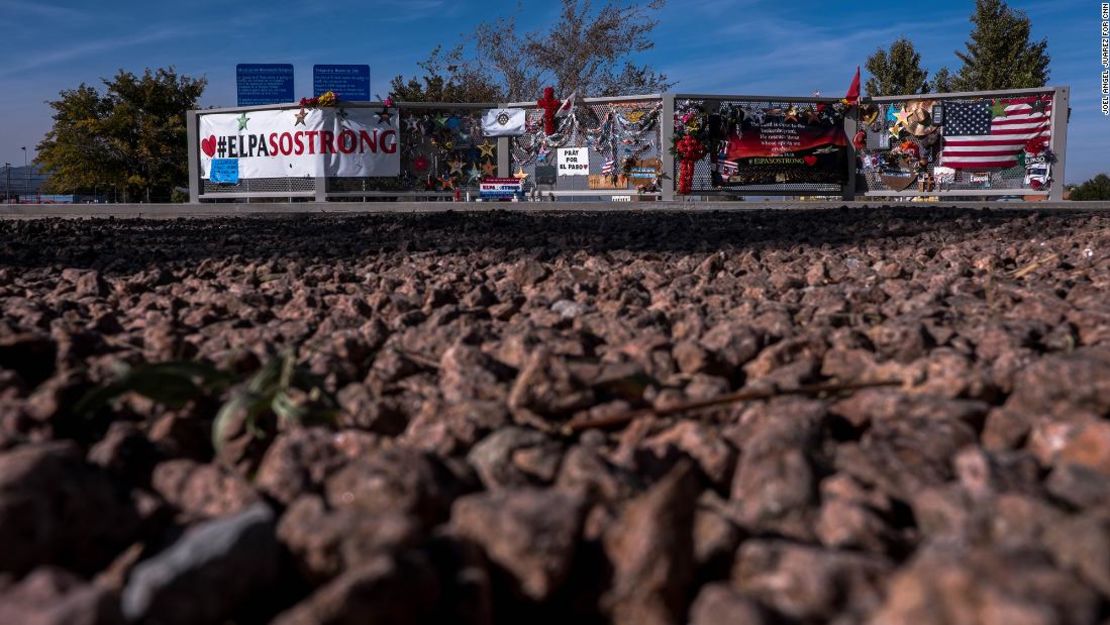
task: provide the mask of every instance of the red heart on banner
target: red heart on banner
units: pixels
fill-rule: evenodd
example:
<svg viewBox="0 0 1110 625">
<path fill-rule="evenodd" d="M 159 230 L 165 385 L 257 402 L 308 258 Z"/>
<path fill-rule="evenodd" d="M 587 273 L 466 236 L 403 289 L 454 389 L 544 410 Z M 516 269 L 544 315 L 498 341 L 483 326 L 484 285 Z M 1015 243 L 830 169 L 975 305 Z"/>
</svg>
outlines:
<svg viewBox="0 0 1110 625">
<path fill-rule="evenodd" d="M 807 166 L 814 166 L 818 160 L 816 156 L 811 155 L 807 155 L 802 158 Z"/>
<path fill-rule="evenodd" d="M 211 136 L 201 141 L 201 148 L 204 153 L 209 157 L 214 157 L 216 150 L 216 140 L 215 136 Z"/>
</svg>

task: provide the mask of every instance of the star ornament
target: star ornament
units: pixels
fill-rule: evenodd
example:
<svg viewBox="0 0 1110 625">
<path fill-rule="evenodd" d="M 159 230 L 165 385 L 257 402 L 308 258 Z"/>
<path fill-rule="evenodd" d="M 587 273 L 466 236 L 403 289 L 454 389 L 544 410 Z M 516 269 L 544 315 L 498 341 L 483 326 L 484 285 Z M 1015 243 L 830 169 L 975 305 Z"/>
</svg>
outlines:
<svg viewBox="0 0 1110 625">
<path fill-rule="evenodd" d="M 1046 110 L 1046 101 L 1042 98 L 1038 98 L 1031 103 L 1031 108 L 1033 113 L 1044 113 Z"/>
<path fill-rule="evenodd" d="M 247 113 L 242 113 L 239 118 L 235 119 L 238 123 L 238 129 L 241 131 L 247 129 L 247 126 L 250 119 L 246 114 Z"/>
<path fill-rule="evenodd" d="M 294 126 L 299 125 L 306 125 L 305 119 L 308 113 L 304 108 L 301 108 L 299 112 L 294 114 L 295 120 Z"/>
<path fill-rule="evenodd" d="M 895 121 L 896 119 L 895 127 L 904 127 L 908 123 L 909 119 L 910 112 L 905 109 L 898 111 L 895 115 Z"/>
<path fill-rule="evenodd" d="M 465 162 L 457 160 L 449 161 L 448 164 L 450 169 L 449 172 L 452 175 L 457 174 L 461 174 L 464 166 L 465 166 Z"/>
<path fill-rule="evenodd" d="M 493 177 L 496 172 L 496 165 L 491 162 L 487 162 L 482 165 L 482 172 L 484 176 L 489 177 Z"/>
<path fill-rule="evenodd" d="M 991 113 L 992 117 L 1005 117 L 1007 114 L 1006 105 L 1000 100 L 994 100 L 990 108 Z"/>
<path fill-rule="evenodd" d="M 494 158 L 495 154 L 496 145 L 487 140 L 478 146 L 481 153 L 481 158 Z"/>
<path fill-rule="evenodd" d="M 455 180 L 450 177 L 440 177 L 439 180 L 443 190 L 451 190 L 455 189 Z"/>
<path fill-rule="evenodd" d="M 793 105 L 785 111 L 784 122 L 791 123 L 797 123 L 799 122 L 797 109 Z"/>
<path fill-rule="evenodd" d="M 523 182 L 529 177 L 529 174 L 525 173 L 522 166 L 518 166 L 518 171 L 513 174 L 513 179 L 514 178 Z"/>
<path fill-rule="evenodd" d="M 476 164 L 469 169 L 468 174 L 470 182 L 471 181 L 477 180 L 482 176 L 483 172 Z"/>
</svg>

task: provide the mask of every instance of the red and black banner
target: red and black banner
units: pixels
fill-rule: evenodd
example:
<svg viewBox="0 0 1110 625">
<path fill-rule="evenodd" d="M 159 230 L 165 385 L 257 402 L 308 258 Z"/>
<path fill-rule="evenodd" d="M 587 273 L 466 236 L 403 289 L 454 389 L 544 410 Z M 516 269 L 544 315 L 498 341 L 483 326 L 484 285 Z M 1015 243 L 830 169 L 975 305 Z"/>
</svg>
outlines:
<svg viewBox="0 0 1110 625">
<path fill-rule="evenodd" d="M 847 177 L 847 138 L 841 124 L 809 124 L 767 120 L 760 124 L 750 122 L 742 125 L 729 139 L 726 151 L 727 160 L 735 163 L 735 172 L 723 179 L 726 184 L 821 183 L 844 183 Z"/>
</svg>

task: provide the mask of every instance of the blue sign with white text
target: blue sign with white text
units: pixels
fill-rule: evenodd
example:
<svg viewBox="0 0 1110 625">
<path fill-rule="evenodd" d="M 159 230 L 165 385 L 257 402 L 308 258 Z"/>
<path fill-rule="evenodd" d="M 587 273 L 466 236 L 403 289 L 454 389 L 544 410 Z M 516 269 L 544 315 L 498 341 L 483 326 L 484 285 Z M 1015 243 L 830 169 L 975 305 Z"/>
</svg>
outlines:
<svg viewBox="0 0 1110 625">
<path fill-rule="evenodd" d="M 239 172 L 238 159 L 230 158 L 216 158 L 211 161 L 209 177 L 210 181 L 219 184 L 239 184 Z"/>
<path fill-rule="evenodd" d="M 292 64 L 238 64 L 236 68 L 237 80 L 237 106 L 250 106 L 289 103 L 295 101 L 294 76 L 294 69 Z"/>
<path fill-rule="evenodd" d="M 370 101 L 370 65 L 324 65 L 314 65 L 313 72 L 313 96 L 318 96 L 328 91 L 336 93 L 342 101 Z"/>
</svg>

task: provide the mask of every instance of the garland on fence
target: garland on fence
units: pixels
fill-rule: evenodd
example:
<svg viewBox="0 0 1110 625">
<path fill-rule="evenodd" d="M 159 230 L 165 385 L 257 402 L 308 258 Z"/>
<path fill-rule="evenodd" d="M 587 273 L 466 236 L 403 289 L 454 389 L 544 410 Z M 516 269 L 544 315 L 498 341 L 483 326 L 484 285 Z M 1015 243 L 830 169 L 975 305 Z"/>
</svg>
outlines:
<svg viewBox="0 0 1110 625">
<path fill-rule="evenodd" d="M 534 118 L 527 123 L 525 134 L 513 140 L 513 156 L 519 164 L 529 164 L 535 161 L 544 162 L 552 150 L 576 143 L 579 136 L 585 136 L 585 145 L 598 152 L 607 160 L 615 160 L 620 152 L 625 162 L 655 147 L 653 131 L 657 129 L 662 107 L 661 102 L 646 110 L 637 105 L 610 104 L 609 109 L 595 127 L 582 121 L 579 108 L 572 97 L 564 106 L 565 113 L 554 117 L 552 132 L 547 132 L 547 110 L 541 119 Z"/>
</svg>

